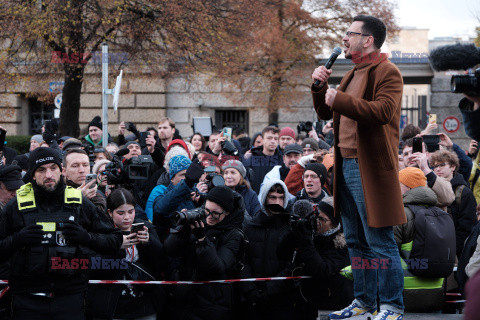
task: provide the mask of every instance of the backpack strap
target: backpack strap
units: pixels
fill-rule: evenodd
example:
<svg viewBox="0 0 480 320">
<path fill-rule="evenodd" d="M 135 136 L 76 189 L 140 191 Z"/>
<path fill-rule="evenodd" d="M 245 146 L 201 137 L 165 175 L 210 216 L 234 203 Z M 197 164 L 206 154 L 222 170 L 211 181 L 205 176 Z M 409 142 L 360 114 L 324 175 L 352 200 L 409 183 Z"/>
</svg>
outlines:
<svg viewBox="0 0 480 320">
<path fill-rule="evenodd" d="M 478 168 L 476 168 L 475 174 L 472 180 L 471 185 L 471 190 L 473 191 L 474 188 L 480 176 L 480 169 Z"/>
<path fill-rule="evenodd" d="M 455 191 L 455 201 L 457 205 L 457 207 L 460 207 L 461 201 L 461 199 L 462 193 L 465 187 L 465 185 L 461 185 L 457 187 Z"/>
</svg>

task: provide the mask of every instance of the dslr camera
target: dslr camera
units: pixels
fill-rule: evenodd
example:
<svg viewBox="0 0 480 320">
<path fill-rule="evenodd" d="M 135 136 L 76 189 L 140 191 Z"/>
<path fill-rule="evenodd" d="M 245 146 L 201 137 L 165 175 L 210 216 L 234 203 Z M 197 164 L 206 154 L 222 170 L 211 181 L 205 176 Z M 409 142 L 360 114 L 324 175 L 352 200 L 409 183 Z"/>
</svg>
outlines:
<svg viewBox="0 0 480 320">
<path fill-rule="evenodd" d="M 290 225 L 291 229 L 302 229 L 307 230 L 314 233 L 317 227 L 316 217 L 319 215 L 319 210 L 316 204 L 312 204 L 309 200 L 299 200 L 295 202 L 290 215 Z"/>
<path fill-rule="evenodd" d="M 301 132 L 305 132 L 308 136 L 308 133 L 314 128 L 318 135 L 319 134 L 321 133 L 321 125 L 319 121 L 311 122 L 312 121 L 308 121 L 304 122 L 299 122 L 299 124 L 297 126 L 297 130 L 298 134 L 301 134 Z"/>
<path fill-rule="evenodd" d="M 186 226 L 192 224 L 196 221 L 204 220 L 206 217 L 206 213 L 203 207 L 193 209 L 183 212 L 176 211 L 172 214 L 171 218 L 171 222 L 174 227 L 177 227 L 181 225 Z"/>
<path fill-rule="evenodd" d="M 214 166 L 209 166 L 204 169 L 204 172 L 207 173 L 206 179 L 206 183 L 209 192 L 212 189 L 217 186 L 221 186 L 225 185 L 225 181 L 222 175 L 219 174 L 215 172 L 216 167 Z"/>
</svg>

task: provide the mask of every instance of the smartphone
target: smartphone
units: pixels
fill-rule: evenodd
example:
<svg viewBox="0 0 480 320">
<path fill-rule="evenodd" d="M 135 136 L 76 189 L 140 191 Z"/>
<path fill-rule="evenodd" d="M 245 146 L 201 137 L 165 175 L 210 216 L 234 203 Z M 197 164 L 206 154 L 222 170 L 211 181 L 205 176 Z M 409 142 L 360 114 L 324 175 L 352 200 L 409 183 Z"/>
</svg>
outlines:
<svg viewBox="0 0 480 320">
<path fill-rule="evenodd" d="M 413 137 L 412 153 L 421 152 L 419 153 L 423 152 L 423 138 L 421 137 Z"/>
<path fill-rule="evenodd" d="M 133 233 L 137 233 L 139 231 L 143 231 L 144 225 L 144 223 L 136 223 L 132 224 L 132 225 L 130 233 L 132 234 Z"/>
<path fill-rule="evenodd" d="M 88 184 L 90 181 L 95 180 L 97 179 L 97 175 L 95 174 L 88 174 L 86 177 L 85 184 Z M 97 183 L 93 183 L 89 188 L 94 188 L 96 184 Z"/>
<path fill-rule="evenodd" d="M 436 124 L 437 122 L 437 118 L 436 114 L 429 114 L 429 123 L 432 124 Z"/>
<path fill-rule="evenodd" d="M 232 128 L 228 127 L 224 127 L 226 128 L 223 128 L 223 136 L 226 137 L 228 141 L 231 141 L 232 137 Z"/>
<path fill-rule="evenodd" d="M 439 146 L 440 138 L 438 135 L 424 135 L 423 137 L 423 141 L 424 141 L 427 148 L 427 151 L 431 153 L 436 151 L 439 150 Z"/>
<path fill-rule="evenodd" d="M 147 146 L 146 142 L 146 138 L 150 135 L 150 132 L 146 131 L 144 132 L 140 132 L 139 135 L 139 143 L 142 149 L 146 147 Z"/>
</svg>

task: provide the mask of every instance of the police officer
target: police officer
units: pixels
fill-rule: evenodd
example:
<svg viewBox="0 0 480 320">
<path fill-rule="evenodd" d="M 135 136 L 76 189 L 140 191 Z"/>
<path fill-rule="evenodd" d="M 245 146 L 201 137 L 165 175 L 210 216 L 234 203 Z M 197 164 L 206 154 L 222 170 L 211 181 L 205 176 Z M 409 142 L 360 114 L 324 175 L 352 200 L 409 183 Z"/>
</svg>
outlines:
<svg viewBox="0 0 480 320">
<path fill-rule="evenodd" d="M 61 160 L 57 152 L 49 148 L 39 148 L 31 152 L 29 159 L 29 170 L 26 176 L 28 183 L 19 189 L 15 198 L 7 204 L 0 220 L 0 263 L 10 258 L 12 266 L 9 282 L 13 296 L 12 308 L 13 312 L 12 319 L 85 319 L 84 308 L 84 296 L 87 289 L 88 275 L 79 261 L 89 257 L 84 254 L 89 249 L 102 253 L 114 253 L 119 250 L 122 242 L 122 234 L 114 231 L 111 226 L 101 218 L 94 205 L 86 198 L 82 196 L 81 191 L 70 187 L 66 187 L 61 176 Z"/>
<path fill-rule="evenodd" d="M 6 165 L 0 167 L 0 212 L 4 208 L 8 201 L 9 201 L 16 195 L 16 190 L 20 188 L 23 184 L 22 177 L 21 173 L 22 171 L 20 167 L 16 165 Z"/>
</svg>

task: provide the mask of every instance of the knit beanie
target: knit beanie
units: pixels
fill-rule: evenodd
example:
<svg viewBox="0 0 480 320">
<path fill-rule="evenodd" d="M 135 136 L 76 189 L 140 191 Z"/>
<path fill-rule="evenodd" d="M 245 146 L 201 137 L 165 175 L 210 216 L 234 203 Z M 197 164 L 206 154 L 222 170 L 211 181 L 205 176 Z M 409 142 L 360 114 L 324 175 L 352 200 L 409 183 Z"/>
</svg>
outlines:
<svg viewBox="0 0 480 320">
<path fill-rule="evenodd" d="M 327 216 L 331 221 L 334 226 L 337 226 L 339 222 L 339 219 L 335 217 L 334 210 L 333 206 L 329 203 L 325 201 L 321 201 L 317 204 L 317 208 Z"/>
<path fill-rule="evenodd" d="M 31 142 L 31 140 L 35 140 L 37 143 L 41 144 L 44 140 L 41 134 L 36 134 L 38 135 L 33 135 L 30 140 Z"/>
<path fill-rule="evenodd" d="M 225 210 L 231 213 L 233 212 L 234 208 L 234 196 L 233 192 L 229 187 L 223 186 L 218 186 L 211 189 L 206 196 L 206 200 L 212 201 L 213 202 L 219 205 Z"/>
<path fill-rule="evenodd" d="M 105 165 L 111 162 L 111 161 L 106 159 L 102 159 L 102 160 L 97 161 L 94 165 L 92 169 L 92 173 L 97 174 L 99 174 L 99 172 L 98 172 L 100 167 L 105 164 Z"/>
<path fill-rule="evenodd" d="M 126 147 L 127 149 L 128 145 L 135 144 L 139 146 L 141 145 L 136 141 L 128 141 L 124 146 L 125 149 Z"/>
<path fill-rule="evenodd" d="M 289 136 L 293 138 L 294 140 L 296 137 L 296 135 L 293 129 L 289 127 L 286 127 L 282 129 L 279 134 L 279 137 L 285 136 Z"/>
<path fill-rule="evenodd" d="M 399 181 L 406 186 L 412 189 L 418 187 L 422 186 L 426 186 L 427 180 L 427 179 L 425 175 L 421 169 L 414 167 L 408 167 L 399 171 Z"/>
<path fill-rule="evenodd" d="M 100 116 L 95 116 L 89 124 L 88 127 L 89 129 L 92 126 L 98 127 L 100 130 L 104 130 L 102 129 L 103 127 Z"/>
<path fill-rule="evenodd" d="M 315 151 L 317 151 L 319 148 L 318 142 L 315 139 L 311 138 L 307 138 L 303 140 L 302 144 L 302 148 L 310 148 L 314 150 Z"/>
<path fill-rule="evenodd" d="M 305 167 L 305 172 L 308 170 L 310 170 L 316 173 L 319 177 L 321 181 L 321 184 L 324 185 L 326 181 L 327 173 L 327 171 L 324 165 L 319 163 L 308 163 Z"/>
<path fill-rule="evenodd" d="M 246 176 L 246 170 L 243 164 L 238 160 L 228 160 L 223 164 L 222 169 L 223 171 L 228 168 L 233 168 L 237 170 L 242 176 L 244 179 Z"/>
<path fill-rule="evenodd" d="M 53 163 L 57 164 L 61 171 L 62 168 L 62 159 L 57 151 L 47 147 L 40 147 L 29 153 L 28 165 L 29 167 L 27 174 L 30 179 L 33 178 L 35 171 L 41 166 L 46 164 Z"/>
<path fill-rule="evenodd" d="M 182 155 L 177 155 L 170 160 L 169 165 L 169 169 L 170 179 L 173 179 L 176 174 L 181 171 L 188 169 L 188 168 L 192 162 L 186 156 Z"/>
</svg>

